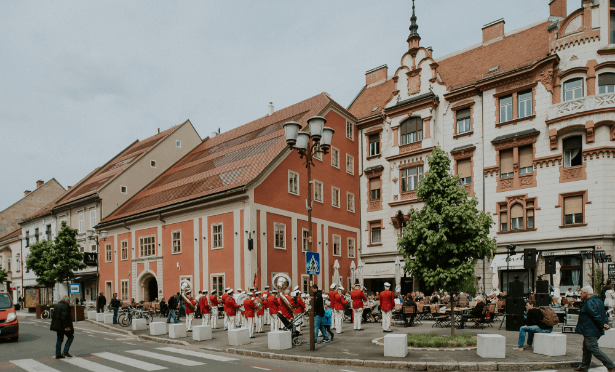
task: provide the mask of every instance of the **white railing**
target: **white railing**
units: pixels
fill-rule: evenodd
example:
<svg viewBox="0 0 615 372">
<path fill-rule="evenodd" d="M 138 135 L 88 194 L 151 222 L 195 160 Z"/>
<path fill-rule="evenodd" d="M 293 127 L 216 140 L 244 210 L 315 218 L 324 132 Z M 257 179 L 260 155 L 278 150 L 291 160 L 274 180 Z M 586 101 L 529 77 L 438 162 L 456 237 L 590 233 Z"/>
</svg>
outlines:
<svg viewBox="0 0 615 372">
<path fill-rule="evenodd" d="M 615 107 L 615 93 L 607 93 L 598 95 L 588 96 L 554 105 L 550 108 L 546 119 L 549 120 L 577 113 L 603 108 L 611 107 Z"/>
</svg>

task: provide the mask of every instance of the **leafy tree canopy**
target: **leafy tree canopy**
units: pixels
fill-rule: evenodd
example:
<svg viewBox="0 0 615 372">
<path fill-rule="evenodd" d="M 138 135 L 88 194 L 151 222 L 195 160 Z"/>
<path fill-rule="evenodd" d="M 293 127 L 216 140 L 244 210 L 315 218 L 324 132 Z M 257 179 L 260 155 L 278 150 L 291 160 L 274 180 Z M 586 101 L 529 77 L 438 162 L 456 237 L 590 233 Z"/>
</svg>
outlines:
<svg viewBox="0 0 615 372">
<path fill-rule="evenodd" d="M 52 287 L 56 282 L 56 278 L 53 277 L 50 268 L 50 264 L 53 260 L 52 258 L 54 254 L 54 247 L 52 241 L 43 240 L 43 241 L 30 245 L 30 253 L 26 260 L 26 269 L 33 271 L 36 275 L 38 284 L 47 287 Z"/>
<path fill-rule="evenodd" d="M 8 277 L 8 273 L 2 268 L 0 268 L 0 284 L 4 283 Z"/>
</svg>

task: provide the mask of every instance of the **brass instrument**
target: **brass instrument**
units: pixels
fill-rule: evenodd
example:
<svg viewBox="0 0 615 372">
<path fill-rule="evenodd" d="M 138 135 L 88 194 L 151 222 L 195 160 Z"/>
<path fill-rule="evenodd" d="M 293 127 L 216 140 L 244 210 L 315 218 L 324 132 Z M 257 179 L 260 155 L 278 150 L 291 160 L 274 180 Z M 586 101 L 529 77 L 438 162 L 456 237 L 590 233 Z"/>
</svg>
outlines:
<svg viewBox="0 0 615 372">
<path fill-rule="evenodd" d="M 281 300 L 280 303 L 287 307 L 291 314 L 293 314 L 293 308 L 288 300 L 285 295 L 285 290 L 291 287 L 291 279 L 287 274 L 283 273 L 279 273 L 274 276 L 273 281 L 273 286 L 277 289 L 279 296 Z"/>
<path fill-rule="evenodd" d="M 192 302 L 185 296 L 188 295 L 192 292 L 192 286 L 190 281 L 186 280 L 182 280 L 180 283 L 180 293 L 182 297 L 184 300 L 185 306 L 188 306 L 194 313 L 196 310 L 196 306 L 192 304 Z"/>
</svg>

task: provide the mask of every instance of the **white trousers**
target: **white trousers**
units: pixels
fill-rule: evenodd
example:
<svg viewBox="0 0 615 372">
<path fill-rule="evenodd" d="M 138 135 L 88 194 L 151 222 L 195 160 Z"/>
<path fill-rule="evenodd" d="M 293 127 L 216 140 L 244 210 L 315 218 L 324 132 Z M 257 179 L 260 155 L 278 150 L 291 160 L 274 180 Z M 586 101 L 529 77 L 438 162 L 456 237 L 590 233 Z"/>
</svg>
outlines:
<svg viewBox="0 0 615 372">
<path fill-rule="evenodd" d="M 270 331 L 273 332 L 277 331 L 279 329 L 278 320 L 278 315 L 276 314 L 270 314 Z"/>
<path fill-rule="evenodd" d="M 263 332 L 264 315 L 257 315 L 255 319 L 255 324 L 256 332 L 259 333 Z"/>
<path fill-rule="evenodd" d="M 228 329 L 229 319 L 230 321 L 229 317 L 225 311 L 224 316 L 224 330 L 227 330 Z"/>
<path fill-rule="evenodd" d="M 244 318 L 247 325 L 247 327 L 249 331 L 249 337 L 253 337 L 254 327 L 254 317 L 246 317 L 248 318 Z"/>
<path fill-rule="evenodd" d="M 242 321 L 243 315 L 241 313 L 237 313 L 235 317 L 235 325 L 237 328 L 241 327 L 242 323 Z"/>
<path fill-rule="evenodd" d="M 362 317 L 363 309 L 361 308 L 359 309 L 353 309 L 353 319 L 354 317 L 353 328 L 356 329 L 361 329 Z"/>
<path fill-rule="evenodd" d="M 335 326 L 336 333 L 342 333 L 342 327 L 344 312 L 343 310 L 334 310 Z"/>
<path fill-rule="evenodd" d="M 265 310 L 264 319 L 264 323 L 262 324 L 267 325 L 271 324 L 270 323 L 270 315 L 268 310 L 266 308 Z"/>
<path fill-rule="evenodd" d="M 234 330 L 235 328 L 235 320 L 236 316 L 228 316 L 228 330 Z"/>
<path fill-rule="evenodd" d="M 300 323 L 303 323 L 304 319 L 304 315 L 303 314 L 299 317 L 298 318 L 300 321 Z M 296 327 L 297 331 L 301 332 L 301 325 L 300 325 Z"/>
<path fill-rule="evenodd" d="M 191 314 L 186 314 L 186 331 L 192 330 L 192 326 L 194 315 L 194 313 L 189 313 Z"/>
<path fill-rule="evenodd" d="M 209 325 L 210 315 L 211 314 L 202 314 L 202 325 L 206 325 L 205 326 Z"/>
<path fill-rule="evenodd" d="M 246 316 L 241 316 L 241 328 L 246 328 L 248 327 L 247 320 L 249 318 L 244 317 Z"/>
<path fill-rule="evenodd" d="M 382 311 L 382 324 L 383 330 L 388 331 L 390 330 L 392 313 L 392 310 L 388 311 Z"/>
<path fill-rule="evenodd" d="M 218 310 L 217 307 L 215 307 L 211 309 L 211 315 L 210 317 L 212 329 L 217 329 Z"/>
</svg>

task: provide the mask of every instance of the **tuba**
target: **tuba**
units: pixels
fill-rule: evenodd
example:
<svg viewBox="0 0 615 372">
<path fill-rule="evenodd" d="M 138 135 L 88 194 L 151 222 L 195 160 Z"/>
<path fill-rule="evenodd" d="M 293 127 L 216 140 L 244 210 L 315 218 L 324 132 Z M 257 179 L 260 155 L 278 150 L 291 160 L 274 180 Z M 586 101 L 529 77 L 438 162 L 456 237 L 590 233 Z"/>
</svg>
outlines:
<svg viewBox="0 0 615 372">
<path fill-rule="evenodd" d="M 190 281 L 186 280 L 182 280 L 180 283 L 180 293 L 182 297 L 184 300 L 185 306 L 188 306 L 193 312 L 196 311 L 196 307 L 192 304 L 192 302 L 185 296 L 188 295 L 192 292 L 192 286 Z"/>
<path fill-rule="evenodd" d="M 273 279 L 273 284 L 277 291 L 280 296 L 281 304 L 287 307 L 291 314 L 293 314 L 293 310 L 292 306 L 286 297 L 284 292 L 291 287 L 291 280 L 288 275 L 283 273 L 278 273 L 280 274 L 275 275 Z"/>
</svg>

